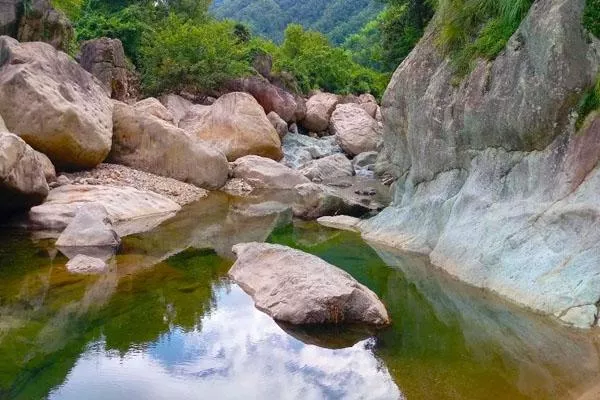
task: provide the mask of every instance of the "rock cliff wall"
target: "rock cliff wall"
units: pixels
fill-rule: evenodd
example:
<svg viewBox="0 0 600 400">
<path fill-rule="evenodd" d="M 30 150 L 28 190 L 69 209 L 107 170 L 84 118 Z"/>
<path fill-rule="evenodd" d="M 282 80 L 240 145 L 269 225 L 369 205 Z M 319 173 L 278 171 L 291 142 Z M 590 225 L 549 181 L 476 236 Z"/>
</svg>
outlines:
<svg viewBox="0 0 600 400">
<path fill-rule="evenodd" d="M 385 123 L 384 149 L 378 163 L 379 169 L 398 176 L 393 205 L 364 225 L 363 234 L 367 240 L 430 255 L 432 262 L 462 280 L 477 286 L 490 289 L 521 304 L 579 327 L 597 325 L 600 285 L 600 114 L 591 114 L 581 129 L 575 130 L 576 110 L 584 92 L 594 84 L 600 66 L 600 42 L 585 31 L 581 23 L 585 0 L 538 0 L 504 50 L 494 61 L 479 61 L 473 71 L 457 85 L 451 64 L 437 51 L 435 29 L 431 27 L 419 44 L 395 73 L 384 97 L 382 108 Z"/>
</svg>

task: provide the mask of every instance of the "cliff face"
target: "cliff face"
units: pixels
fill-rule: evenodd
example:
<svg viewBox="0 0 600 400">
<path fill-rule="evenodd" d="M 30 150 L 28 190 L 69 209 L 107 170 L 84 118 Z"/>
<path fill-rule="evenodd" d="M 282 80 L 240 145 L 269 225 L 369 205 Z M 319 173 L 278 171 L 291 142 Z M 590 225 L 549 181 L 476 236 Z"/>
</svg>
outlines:
<svg viewBox="0 0 600 400">
<path fill-rule="evenodd" d="M 470 75 L 458 85 L 450 64 L 435 48 L 435 31 L 431 28 L 412 53 L 396 71 L 384 97 L 382 109 L 385 122 L 384 148 L 378 166 L 398 176 L 393 205 L 365 224 L 363 235 L 369 240 L 429 255 L 433 263 L 468 283 L 493 290 L 521 304 L 581 327 L 597 324 L 597 305 L 600 297 L 600 114 L 590 115 L 581 130 L 575 131 L 576 110 L 583 93 L 594 84 L 600 65 L 600 42 L 585 31 L 581 23 L 585 0 L 537 0 L 504 51 L 492 62 L 480 61 Z"/>
</svg>

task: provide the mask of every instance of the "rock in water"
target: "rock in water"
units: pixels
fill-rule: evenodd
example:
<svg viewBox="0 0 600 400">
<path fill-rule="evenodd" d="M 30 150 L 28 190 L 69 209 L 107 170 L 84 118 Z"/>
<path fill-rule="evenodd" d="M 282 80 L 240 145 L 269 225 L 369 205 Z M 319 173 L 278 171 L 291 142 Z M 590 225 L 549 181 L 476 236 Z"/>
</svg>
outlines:
<svg viewBox="0 0 600 400">
<path fill-rule="evenodd" d="M 373 118 L 362 108 L 358 105 L 354 104 L 340 104 L 336 108 L 331 117 L 331 122 L 330 127 L 331 133 L 335 135 L 341 148 L 348 154 L 353 156 L 365 152 L 375 151 L 382 140 L 381 132 L 377 121 Z"/>
<path fill-rule="evenodd" d="M 479 60 L 471 73 L 457 85 L 452 68 L 436 46 L 436 34 L 431 28 L 393 76 L 382 103 L 385 123 L 384 146 L 380 158 L 386 160 L 397 180 L 394 205 L 360 227 L 368 240 L 430 255 L 431 262 L 470 284 L 492 290 L 525 306 L 572 324 L 590 326 L 595 324 L 600 296 L 600 228 L 600 167 L 600 116 L 591 114 L 578 132 L 574 129 L 573 112 L 586 90 L 593 87 L 600 65 L 599 42 L 590 39 L 581 23 L 585 0 L 538 0 L 533 3 L 526 17 L 503 51 L 492 61 Z"/>
<path fill-rule="evenodd" d="M 70 260 L 66 265 L 68 271 L 74 273 L 89 274 L 100 273 L 105 271 L 107 267 L 106 263 L 102 260 L 94 257 L 90 257 L 85 255 L 79 254 Z"/>
<path fill-rule="evenodd" d="M 189 136 L 182 130 L 176 127 L 171 123 L 149 113 L 120 102 L 115 102 L 114 111 L 114 140 L 112 149 L 109 157 L 111 161 L 154 174 L 169 177 L 207 189 L 217 189 L 224 185 L 227 179 L 229 169 L 226 157 L 218 150 L 209 144 Z M 157 100 L 155 105 L 165 108 Z"/>
<path fill-rule="evenodd" d="M 252 96 L 245 93 L 233 92 L 222 96 L 212 105 L 197 113 L 190 113 L 181 121 L 179 126 L 191 135 L 212 144 L 224 153 L 229 161 L 234 161 L 239 158 L 248 155 L 256 155 L 273 159 L 279 161 L 283 156 L 279 135 L 268 119 L 263 109 Z"/>
<path fill-rule="evenodd" d="M 112 223 L 104 206 L 98 203 L 89 203 L 82 206 L 77 210 L 75 216 L 62 233 L 56 243 L 56 246 L 63 247 L 118 247 L 120 244 L 120 238 L 113 228 Z"/>
<path fill-rule="evenodd" d="M 281 190 L 292 189 L 297 185 L 310 182 L 300 172 L 267 158 L 256 156 L 245 156 L 232 163 L 232 171 L 233 177 L 242 179 L 250 184 L 253 188 L 262 189 L 270 189 Z"/>
<path fill-rule="evenodd" d="M 46 198 L 49 189 L 44 174 L 43 166 L 40 162 L 35 151 L 17 136 L 7 132 L 0 132 L 0 215 L 17 210 L 25 210 L 32 206 L 39 204 Z"/>
<path fill-rule="evenodd" d="M 314 182 L 321 182 L 325 180 L 351 176 L 354 175 L 354 169 L 350 160 L 343 154 L 336 154 L 314 160 L 309 162 L 300 169 L 300 172 L 309 179 Z"/>
<path fill-rule="evenodd" d="M 301 123 L 307 130 L 315 132 L 321 132 L 327 130 L 329 126 L 331 116 L 340 100 L 338 95 L 328 93 L 317 93 L 309 98 L 306 104 L 307 109 L 305 118 Z"/>
<path fill-rule="evenodd" d="M 127 69 L 124 51 L 121 41 L 118 39 L 111 39 L 104 37 L 87 41 L 82 44 L 80 62 L 83 68 L 89 72 L 99 80 L 104 88 L 111 97 L 118 100 L 123 101 L 127 98 L 128 92 Z"/>
<path fill-rule="evenodd" d="M 261 243 L 244 243 L 233 246 L 233 251 L 238 258 L 228 274 L 254 299 L 256 307 L 268 314 L 276 320 L 297 325 L 322 324 L 343 324 L 362 323 L 377 326 L 389 326 L 390 320 L 386 309 L 375 293 L 357 281 L 347 273 L 317 257 L 285 246 Z"/>
<path fill-rule="evenodd" d="M 110 151 L 112 134 L 112 103 L 103 89 L 94 81 L 93 77 L 66 54 L 58 51 L 48 44 L 39 42 L 19 44 L 15 39 L 0 36 L 0 113 L 3 117 L 8 129 L 19 136 L 35 149 L 47 155 L 59 169 L 80 169 L 91 168 L 102 162 Z"/>
</svg>

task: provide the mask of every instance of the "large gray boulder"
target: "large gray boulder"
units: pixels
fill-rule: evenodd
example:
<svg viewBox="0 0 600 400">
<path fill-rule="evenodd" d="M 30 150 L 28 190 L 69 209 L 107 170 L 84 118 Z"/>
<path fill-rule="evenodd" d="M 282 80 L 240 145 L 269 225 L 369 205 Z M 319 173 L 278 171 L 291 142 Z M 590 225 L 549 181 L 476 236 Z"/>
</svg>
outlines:
<svg viewBox="0 0 600 400">
<path fill-rule="evenodd" d="M 104 160 L 110 150 L 112 134 L 112 103 L 104 91 L 96 82 L 92 76 L 66 54 L 56 50 L 48 44 L 37 42 L 19 44 L 15 39 L 4 36 L 0 38 L 0 111 L 8 129 L 19 136 L 35 149 L 47 155 L 59 169 L 79 169 L 92 168 Z"/>
<path fill-rule="evenodd" d="M 245 243 L 235 245 L 232 250 L 238 258 L 228 274 L 254 299 L 257 308 L 265 312 L 278 321 L 299 325 L 361 323 L 377 326 L 390 325 L 390 319 L 384 305 L 373 291 L 358 282 L 346 272 L 312 255 L 284 246 L 261 243 Z"/>
<path fill-rule="evenodd" d="M 348 154 L 353 156 L 364 152 L 375 151 L 382 140 L 380 127 L 376 120 L 367 113 L 360 105 L 352 104 L 340 104 L 336 108 L 331 117 L 330 124 L 330 132 L 335 135 L 340 147 Z"/>
<path fill-rule="evenodd" d="M 576 326 L 588 327 L 596 323 L 600 295 L 599 254 L 600 188 L 600 118 L 592 114 L 577 133 L 574 124 L 576 107 L 583 94 L 595 82 L 600 64 L 600 49 L 597 39 L 590 38 L 581 24 L 585 0 L 541 0 L 533 3 L 529 13 L 502 53 L 492 62 L 479 61 L 472 72 L 457 85 L 451 64 L 438 52 L 435 29 L 429 29 L 420 43 L 394 74 L 383 100 L 385 128 L 383 153 L 378 163 L 386 166 L 398 178 L 393 205 L 361 227 L 367 239 L 407 250 L 429 254 L 432 262 L 460 279 L 476 286 L 490 289 L 518 303 Z"/>
<path fill-rule="evenodd" d="M 300 123 L 308 130 L 314 132 L 322 132 L 327 130 L 329 126 L 331 116 L 340 100 L 339 96 L 329 93 L 316 93 L 307 100 L 306 107 L 306 118 Z"/>
<path fill-rule="evenodd" d="M 81 206 L 76 212 L 75 216 L 56 241 L 56 246 L 63 247 L 118 247 L 120 244 L 120 238 L 114 230 L 108 213 L 103 205 L 99 203 L 89 203 Z"/>
<path fill-rule="evenodd" d="M 23 10 L 20 18 L 17 39 L 22 42 L 34 42 L 39 41 L 47 43 L 59 50 L 67 52 L 70 44 L 74 36 L 74 31 L 71 23 L 64 13 L 54 8 L 52 4 L 51 0 L 23 0 L 22 3 Z"/>
<path fill-rule="evenodd" d="M 344 177 L 348 177 L 354 175 L 354 169 L 350 160 L 343 154 L 335 154 L 323 158 L 314 160 L 309 162 L 300 169 L 301 173 L 310 180 L 314 182 L 321 182 L 326 180 Z"/>
<path fill-rule="evenodd" d="M 123 46 L 119 39 L 111 39 L 104 37 L 84 42 L 81 47 L 80 65 L 98 79 L 101 83 L 103 87 L 112 98 L 123 101 L 127 98 L 128 92 L 127 68 Z"/>
<path fill-rule="evenodd" d="M 206 189 L 217 189 L 224 185 L 227 178 L 229 169 L 226 157 L 218 150 L 209 144 L 189 136 L 182 130 L 176 127 L 171 123 L 147 112 L 143 108 L 139 109 L 120 102 L 115 102 L 114 111 L 114 134 L 112 150 L 109 157 L 111 161 L 144 171 L 190 183 Z M 157 105 L 163 106 L 156 101 Z"/>
<path fill-rule="evenodd" d="M 196 112 L 190 112 L 179 122 L 179 127 L 185 130 L 189 135 L 210 143 L 225 154 L 229 161 L 234 161 L 239 158 L 248 155 L 256 155 L 273 159 L 279 161 L 283 156 L 279 135 L 268 119 L 263 109 L 252 96 L 246 93 L 234 92 L 221 96 L 215 103 Z"/>
<path fill-rule="evenodd" d="M 342 150 L 337 143 L 335 137 L 331 136 L 326 136 L 322 138 L 315 138 L 297 133 L 289 132 L 282 140 L 282 149 L 285 156 L 281 162 L 291 168 L 299 169 L 312 160 L 326 157 L 335 154 L 342 153 Z"/>
<path fill-rule="evenodd" d="M 252 155 L 240 158 L 232 163 L 232 177 L 242 179 L 250 184 L 253 188 L 262 189 L 285 190 L 293 189 L 297 185 L 310 182 L 300 172 L 267 158 Z"/>
<path fill-rule="evenodd" d="M 0 215 L 6 214 L 12 211 L 25 210 L 40 203 L 46 198 L 49 189 L 44 174 L 43 166 L 40 162 L 35 151 L 16 135 L 3 131 L 0 116 Z"/>
<path fill-rule="evenodd" d="M 179 126 L 180 121 L 184 118 L 193 105 L 192 102 L 176 94 L 169 94 L 161 96 L 160 101 L 167 109 L 170 113 L 173 119 L 173 123 L 177 126 Z"/>
</svg>

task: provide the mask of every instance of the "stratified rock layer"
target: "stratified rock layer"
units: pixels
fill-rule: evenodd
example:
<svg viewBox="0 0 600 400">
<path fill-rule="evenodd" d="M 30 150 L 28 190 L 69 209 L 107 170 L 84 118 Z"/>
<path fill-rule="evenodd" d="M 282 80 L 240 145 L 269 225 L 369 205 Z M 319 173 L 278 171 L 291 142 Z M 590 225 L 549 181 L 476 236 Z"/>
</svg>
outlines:
<svg viewBox="0 0 600 400">
<path fill-rule="evenodd" d="M 574 129 L 574 112 L 582 95 L 595 81 L 600 63 L 600 45 L 586 33 L 581 24 L 585 0 L 540 0 L 533 4 L 529 13 L 502 53 L 492 62 L 479 61 L 472 73 L 457 86 L 451 65 L 438 53 L 434 29 L 430 29 L 416 48 L 395 73 L 383 100 L 385 127 L 384 149 L 377 166 L 398 176 L 394 204 L 362 227 L 365 238 L 412 251 L 429 254 L 432 262 L 466 282 L 495 291 L 523 305 L 581 327 L 588 327 L 596 323 L 597 304 L 600 298 L 600 228 L 600 167 L 600 118 L 592 114 L 579 132 Z"/>
</svg>

